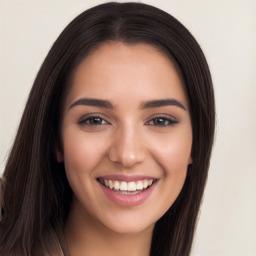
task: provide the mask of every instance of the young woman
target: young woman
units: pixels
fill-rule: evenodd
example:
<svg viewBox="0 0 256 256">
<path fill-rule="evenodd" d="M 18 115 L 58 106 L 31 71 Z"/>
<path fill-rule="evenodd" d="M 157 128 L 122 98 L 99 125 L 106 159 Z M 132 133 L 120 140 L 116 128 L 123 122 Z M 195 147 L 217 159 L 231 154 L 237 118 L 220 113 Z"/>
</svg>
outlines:
<svg viewBox="0 0 256 256">
<path fill-rule="evenodd" d="M 0 230 L 0 255 L 72 255 L 123 255 L 184 256 L 189 255 L 201 200 L 205 185 L 213 141 L 215 117 L 213 88 L 207 63 L 199 46 L 187 29 L 170 15 L 154 7 L 137 3 L 107 3 L 85 11 L 70 23 L 57 39 L 40 69 L 29 96 L 15 141 L 6 166 L 3 183 L 3 209 Z"/>
</svg>

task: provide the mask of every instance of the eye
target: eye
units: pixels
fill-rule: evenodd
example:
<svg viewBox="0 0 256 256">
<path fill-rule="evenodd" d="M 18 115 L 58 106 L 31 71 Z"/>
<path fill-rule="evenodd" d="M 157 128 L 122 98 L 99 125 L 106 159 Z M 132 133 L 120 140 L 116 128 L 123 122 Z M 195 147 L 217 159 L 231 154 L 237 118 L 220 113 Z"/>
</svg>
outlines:
<svg viewBox="0 0 256 256">
<path fill-rule="evenodd" d="M 78 124 L 83 125 L 96 126 L 105 125 L 109 125 L 110 123 L 101 117 L 99 116 L 88 116 L 90 117 L 85 117 L 81 118 L 78 122 Z"/>
<path fill-rule="evenodd" d="M 161 117 L 156 117 L 152 119 L 147 122 L 146 125 L 150 125 L 160 127 L 166 127 L 171 125 L 179 123 L 177 121 L 171 118 Z"/>
</svg>

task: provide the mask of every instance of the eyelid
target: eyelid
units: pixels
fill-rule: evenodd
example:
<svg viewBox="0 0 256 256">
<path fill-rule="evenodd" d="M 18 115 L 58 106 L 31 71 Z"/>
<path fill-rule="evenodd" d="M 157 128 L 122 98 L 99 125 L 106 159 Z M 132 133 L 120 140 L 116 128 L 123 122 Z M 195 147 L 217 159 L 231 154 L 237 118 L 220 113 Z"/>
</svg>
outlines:
<svg viewBox="0 0 256 256">
<path fill-rule="evenodd" d="M 90 114 L 86 114 L 79 118 L 77 122 L 80 125 L 96 126 L 98 125 L 94 124 L 96 125 L 91 124 L 87 124 L 85 123 L 88 119 L 93 118 L 99 118 L 103 120 L 104 120 L 105 124 L 100 124 L 103 125 L 108 125 L 112 124 L 107 120 L 109 118 L 107 118 L 103 115 L 99 113 L 88 113 Z"/>
<path fill-rule="evenodd" d="M 149 117 L 145 124 L 148 125 L 150 125 L 158 127 L 166 127 L 177 124 L 178 123 L 180 122 L 174 117 L 168 114 L 160 113 L 156 113 L 158 114 L 155 114 Z M 161 118 L 166 120 L 170 122 L 169 124 L 165 125 L 160 125 L 150 124 L 148 123 L 154 120 L 154 119 L 158 119 L 156 118 Z"/>
</svg>

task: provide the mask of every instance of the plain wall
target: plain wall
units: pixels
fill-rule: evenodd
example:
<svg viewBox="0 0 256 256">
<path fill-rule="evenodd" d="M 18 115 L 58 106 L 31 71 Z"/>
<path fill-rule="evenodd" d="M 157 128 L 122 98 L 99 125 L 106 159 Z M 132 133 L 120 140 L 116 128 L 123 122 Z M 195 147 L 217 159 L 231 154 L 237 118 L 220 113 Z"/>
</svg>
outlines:
<svg viewBox="0 0 256 256">
<path fill-rule="evenodd" d="M 256 53 L 255 49 L 256 41 L 256 6 L 255 1 L 243 0 L 164 0 L 147 0 L 141 1 L 161 8 L 178 18 L 194 35 L 202 47 L 208 60 L 214 82 L 217 108 L 217 121 L 216 138 L 209 176 L 194 244 L 192 256 L 251 256 L 256 255 L 256 167 L 255 163 L 256 155 L 256 78 L 255 73 Z M 89 7 L 107 1 L 57 0 L 0 0 L 0 175 L 3 171 L 8 151 L 12 144 L 21 115 L 30 89 L 37 72 L 43 60 L 54 41 L 65 26 L 78 14 Z"/>
</svg>

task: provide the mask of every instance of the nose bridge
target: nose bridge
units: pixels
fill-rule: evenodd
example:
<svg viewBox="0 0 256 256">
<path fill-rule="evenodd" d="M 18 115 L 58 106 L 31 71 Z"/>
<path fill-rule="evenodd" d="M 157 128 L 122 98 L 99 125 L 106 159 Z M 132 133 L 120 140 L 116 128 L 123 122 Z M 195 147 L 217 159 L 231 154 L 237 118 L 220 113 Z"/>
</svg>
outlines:
<svg viewBox="0 0 256 256">
<path fill-rule="evenodd" d="M 137 163 L 144 161 L 145 155 L 145 148 L 144 148 L 142 135 L 140 131 L 139 127 L 131 123 L 129 123 L 119 128 L 116 132 L 114 136 L 114 138 L 110 148 L 109 155 L 110 160 L 114 162 L 118 162 L 124 166 L 125 167 L 130 167 Z"/>
</svg>

